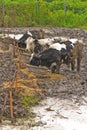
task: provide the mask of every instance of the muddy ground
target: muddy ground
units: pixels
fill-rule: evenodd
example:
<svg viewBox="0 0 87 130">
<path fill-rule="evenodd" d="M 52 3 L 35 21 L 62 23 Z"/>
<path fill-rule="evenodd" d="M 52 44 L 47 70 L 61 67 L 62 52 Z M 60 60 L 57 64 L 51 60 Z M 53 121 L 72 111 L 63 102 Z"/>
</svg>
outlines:
<svg viewBox="0 0 87 130">
<path fill-rule="evenodd" d="M 81 106 L 81 100 L 84 100 L 82 96 L 87 97 L 87 31 L 85 30 L 80 29 L 62 28 L 43 28 L 43 29 L 45 32 L 45 37 L 61 36 L 73 38 L 78 38 L 83 40 L 84 44 L 83 56 L 81 64 L 81 71 L 79 72 L 75 72 L 77 71 L 72 72 L 66 65 L 62 65 L 60 70 L 60 74 L 64 77 L 63 78 L 59 78 L 47 80 L 46 79 L 45 77 L 43 80 L 38 81 L 38 85 L 42 90 L 43 88 L 44 96 L 42 97 L 57 97 L 61 99 L 71 99 L 75 97 L 75 101 L 79 103 Z M 9 31 L 11 33 L 23 33 L 27 30 L 39 29 L 37 28 L 33 28 L 29 27 L 31 28 L 11 28 L 13 29 L 7 28 L 0 28 L 0 32 L 5 32 L 5 33 Z M 12 76 L 14 72 L 14 64 L 12 63 L 11 67 L 9 62 L 8 64 L 11 71 L 8 77 L 12 78 Z M 7 80 L 2 78 L 6 78 L 1 72 L 0 76 L 1 76 L 0 85 L 3 82 Z M 33 71 L 36 71 L 37 73 L 37 69 Z M 5 76 L 8 72 L 8 70 L 6 74 L 5 72 Z M 13 69 L 10 68 L 13 67 Z M 0 71 L 4 71 L 2 70 L 0 70 Z M 87 102 L 86 100 L 85 102 Z"/>
<path fill-rule="evenodd" d="M 82 62 L 81 63 L 81 70 L 78 74 L 76 71 L 72 72 L 66 65 L 62 65 L 60 71 L 60 75 L 61 73 L 64 77 L 64 79 L 60 79 L 52 80 L 48 82 L 44 81 L 46 82 L 39 82 L 39 85 L 46 91 L 46 95 L 49 96 L 59 96 L 61 98 L 69 98 L 75 95 L 78 97 L 78 101 L 80 97 L 81 98 L 82 95 L 87 96 L 87 57 L 86 59 L 87 55 L 87 30 L 78 29 L 64 28 L 43 28 L 43 29 L 45 32 L 45 37 L 61 36 L 73 38 L 78 38 L 83 40 L 85 46 L 84 46 Z M 27 30 L 31 30 L 38 29 L 37 27 L 32 27 L 34 28 L 28 27 L 30 28 L 14 28 L 10 29 L 11 28 L 5 29 L 1 29 L 2 32 L 8 32 L 9 29 L 9 33 L 10 32 L 13 33 L 23 33 Z"/>
</svg>

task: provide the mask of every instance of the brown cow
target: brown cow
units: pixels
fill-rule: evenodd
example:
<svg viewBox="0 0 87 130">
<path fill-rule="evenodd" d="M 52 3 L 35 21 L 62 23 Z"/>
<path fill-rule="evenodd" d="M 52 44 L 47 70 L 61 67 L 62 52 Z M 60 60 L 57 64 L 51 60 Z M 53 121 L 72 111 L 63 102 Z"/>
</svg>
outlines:
<svg viewBox="0 0 87 130">
<path fill-rule="evenodd" d="M 77 40 L 75 44 L 73 44 L 74 46 L 72 50 L 71 51 L 70 64 L 71 62 L 71 68 L 74 72 L 75 68 L 75 64 L 78 72 L 79 70 L 80 72 L 80 64 L 82 59 L 82 55 L 83 47 L 84 46 L 82 42 L 83 41 Z"/>
</svg>

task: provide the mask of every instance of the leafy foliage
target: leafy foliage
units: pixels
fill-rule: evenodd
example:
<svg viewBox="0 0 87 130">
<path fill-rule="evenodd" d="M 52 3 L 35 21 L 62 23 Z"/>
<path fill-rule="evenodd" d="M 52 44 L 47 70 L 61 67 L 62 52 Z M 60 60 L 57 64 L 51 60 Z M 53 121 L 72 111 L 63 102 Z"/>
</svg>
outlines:
<svg viewBox="0 0 87 130">
<path fill-rule="evenodd" d="M 29 95 L 23 94 L 23 99 L 22 103 L 24 108 L 29 108 L 34 105 L 38 103 L 39 101 L 40 100 L 36 97 L 32 95 Z"/>
<path fill-rule="evenodd" d="M 39 26 L 57 26 L 68 27 L 72 27 L 87 28 L 87 1 L 85 0 L 65 0 L 65 2 L 60 0 L 22 0 L 22 3 L 21 0 L 4 0 L 5 9 L 4 10 L 4 26 Z M 2 4 L 0 4 L 0 16 L 2 16 L 0 21 L 0 25 L 1 25 L 3 21 L 2 8 Z M 2 3 L 2 0 L 0 0 L 0 3 Z"/>
</svg>

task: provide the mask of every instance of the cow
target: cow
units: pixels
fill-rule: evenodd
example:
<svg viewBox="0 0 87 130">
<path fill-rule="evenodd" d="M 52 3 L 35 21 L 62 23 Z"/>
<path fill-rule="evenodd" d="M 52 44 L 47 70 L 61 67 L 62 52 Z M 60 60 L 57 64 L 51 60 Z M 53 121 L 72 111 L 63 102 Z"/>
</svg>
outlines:
<svg viewBox="0 0 87 130">
<path fill-rule="evenodd" d="M 69 66 L 72 60 L 72 52 L 74 48 L 74 46 L 72 42 L 70 41 L 63 41 L 65 42 L 56 43 L 51 45 L 50 48 L 54 48 L 60 51 L 61 52 L 62 64 L 65 64 Z"/>
<path fill-rule="evenodd" d="M 30 37 L 32 37 L 32 34 L 28 31 L 24 33 L 22 37 L 18 40 L 17 41 L 18 47 L 25 48 L 26 48 L 26 40 Z"/>
<path fill-rule="evenodd" d="M 71 70 L 74 71 L 75 69 L 75 63 L 77 60 L 77 71 L 80 71 L 80 65 L 82 57 L 83 43 L 81 40 L 75 39 L 69 39 L 68 41 L 60 42 L 62 43 L 57 43 L 50 45 L 48 49 L 45 50 L 38 54 L 40 55 L 36 56 L 38 55 L 33 55 L 33 57 L 31 57 L 30 64 L 38 66 L 40 65 L 45 66 L 51 69 L 51 72 L 54 72 L 59 73 L 60 65 L 62 64 L 71 65 Z M 60 62 L 56 62 L 56 58 L 58 60 L 56 56 L 59 56 L 58 57 Z M 56 55 L 56 54 L 57 50 L 58 52 L 57 54 L 59 55 Z M 50 59 L 52 62 L 51 61 L 49 65 L 49 63 Z M 53 57 L 52 55 L 53 53 Z"/>
<path fill-rule="evenodd" d="M 52 46 L 55 46 L 53 44 L 55 44 L 56 40 L 55 39 L 56 37 L 53 37 L 53 38 L 36 39 L 34 41 L 32 40 L 32 42 L 31 42 L 28 40 L 26 41 L 26 45 L 27 47 L 26 48 L 27 50 L 30 51 L 30 48 L 32 48 L 32 53 L 34 49 L 33 47 L 35 47 L 35 50 L 36 50 L 36 48 L 38 48 L 37 52 L 40 52 L 48 48 L 52 45 Z M 38 46 L 43 46 L 38 48 Z M 65 40 L 65 38 L 63 38 Z M 60 37 L 60 38 L 62 38 Z M 29 38 L 30 39 L 30 38 Z M 66 39 L 67 39 L 67 38 Z M 62 41 L 62 40 L 61 40 Z M 61 45 L 60 46 L 61 46 Z M 65 45 L 64 45 L 65 46 Z M 31 46 L 31 47 L 30 47 Z M 43 48 L 43 49 L 42 48 Z M 41 50 L 40 50 L 41 49 Z"/>
<path fill-rule="evenodd" d="M 65 37 L 59 36 L 61 37 L 58 36 L 53 37 L 54 39 L 54 43 L 59 42 L 64 42 L 69 40 L 69 37 Z"/>
<path fill-rule="evenodd" d="M 39 66 L 39 65 L 48 67 L 51 71 L 52 72 L 59 73 L 60 68 L 61 64 L 68 64 L 69 63 L 71 58 L 70 52 L 71 51 L 67 50 L 67 48 L 65 44 L 61 44 L 57 43 L 54 45 L 56 45 L 54 49 L 53 46 L 51 46 L 47 49 L 36 55 L 37 54 L 33 54 L 33 56 L 31 56 L 30 60 L 30 64 L 34 65 Z"/>
<path fill-rule="evenodd" d="M 35 53 L 35 54 L 39 53 L 43 51 L 43 46 L 39 44 L 37 39 L 32 39 L 34 38 L 30 37 L 26 40 L 25 44 L 26 42 L 26 50 L 29 50 L 27 51 L 31 53 L 29 54 Z"/>
<path fill-rule="evenodd" d="M 55 73 L 59 73 L 59 71 L 61 63 L 61 56 L 60 51 L 59 51 L 55 49 L 49 48 L 45 50 L 37 55 L 32 54 L 32 56 L 31 56 L 29 64 L 31 65 L 38 66 L 45 66 L 49 69 L 51 69 L 51 72 Z"/>
<path fill-rule="evenodd" d="M 29 52 L 31 47 L 32 52 L 31 50 L 31 52 L 39 53 L 48 48 L 49 48 L 50 45 L 54 44 L 55 39 L 54 38 L 50 38 L 38 39 L 28 38 L 26 41 L 26 48 Z M 30 41 L 30 39 L 31 39 L 31 40 Z M 34 48 L 35 48 L 35 49 L 34 50 Z"/>
<path fill-rule="evenodd" d="M 24 34 L 3 34 L 2 33 L 1 38 L 5 39 L 3 38 L 9 38 L 14 39 L 15 37 L 15 40 L 19 40 L 23 35 Z"/>
<path fill-rule="evenodd" d="M 26 48 L 29 52 L 31 47 L 32 51 L 31 52 L 39 53 L 50 47 L 51 45 L 54 46 L 53 43 L 54 45 L 54 38 L 50 38 L 38 39 L 33 39 L 32 37 L 32 41 L 31 43 L 30 38 L 28 38 L 26 42 Z M 29 39 L 29 40 L 28 41 L 28 39 Z M 34 50 L 34 48 L 35 48 L 35 49 Z"/>
<path fill-rule="evenodd" d="M 49 48 L 53 48 L 59 50 L 59 52 L 62 48 L 66 49 L 66 45 L 65 44 L 55 43 L 51 45 L 50 44 Z"/>
<path fill-rule="evenodd" d="M 37 53 L 39 53 L 48 48 L 50 44 L 53 44 L 53 39 L 48 38 L 42 39 L 35 39 L 31 37 L 30 37 L 25 41 L 26 45 L 26 48 L 28 51 L 34 53 L 32 52 Z"/>
<path fill-rule="evenodd" d="M 44 38 L 44 32 L 41 28 L 40 30 L 36 30 L 26 31 L 23 36 L 19 39 L 17 41 L 19 47 L 25 48 L 29 50 L 28 48 L 30 43 L 33 43 L 34 40 Z"/>
<path fill-rule="evenodd" d="M 84 43 L 83 45 L 83 41 L 78 39 L 73 38 L 71 39 L 67 40 L 69 41 L 61 42 L 61 44 L 65 44 L 67 49 L 69 59 L 66 64 L 69 65 L 71 65 L 71 70 L 74 71 L 75 69 L 75 65 L 77 69 L 77 72 L 81 71 L 80 70 L 80 66 L 82 58 L 82 54 Z"/>
<path fill-rule="evenodd" d="M 70 60 L 71 68 L 74 72 L 75 69 L 75 65 L 77 65 L 77 66 L 76 69 L 77 67 L 77 72 L 81 71 L 80 70 L 80 66 L 82 58 L 82 54 L 84 45 L 82 40 L 74 39 L 70 39 L 70 40 L 73 44 L 73 48 L 71 52 L 71 59 Z M 77 62 L 77 63 L 76 64 L 76 62 Z"/>
</svg>

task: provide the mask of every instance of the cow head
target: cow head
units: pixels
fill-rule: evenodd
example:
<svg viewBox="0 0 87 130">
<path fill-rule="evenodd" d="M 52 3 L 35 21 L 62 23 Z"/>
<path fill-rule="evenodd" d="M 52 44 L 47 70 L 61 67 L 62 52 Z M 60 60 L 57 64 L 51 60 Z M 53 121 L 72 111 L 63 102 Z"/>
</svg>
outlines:
<svg viewBox="0 0 87 130">
<path fill-rule="evenodd" d="M 32 65 L 39 66 L 40 64 L 40 58 L 34 54 L 32 54 L 30 59 L 29 64 Z"/>
<path fill-rule="evenodd" d="M 34 53 L 36 53 L 36 54 L 41 52 L 43 49 L 42 44 L 41 46 L 36 38 L 34 42 L 35 48 L 34 49 Z"/>
<path fill-rule="evenodd" d="M 71 63 L 70 62 L 71 56 L 69 52 L 65 49 L 62 49 L 61 52 L 61 59 L 62 63 L 67 64 Z"/>
</svg>

